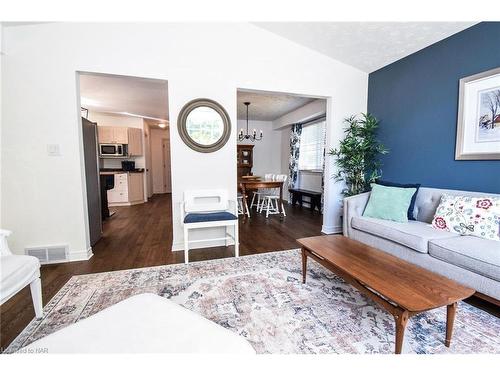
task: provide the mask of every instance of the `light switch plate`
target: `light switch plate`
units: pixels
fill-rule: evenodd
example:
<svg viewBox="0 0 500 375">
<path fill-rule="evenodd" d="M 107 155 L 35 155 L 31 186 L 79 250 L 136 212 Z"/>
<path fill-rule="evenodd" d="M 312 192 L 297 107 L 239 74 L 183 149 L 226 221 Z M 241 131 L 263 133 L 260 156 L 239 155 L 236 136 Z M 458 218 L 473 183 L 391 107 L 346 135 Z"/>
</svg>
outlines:
<svg viewBox="0 0 500 375">
<path fill-rule="evenodd" d="M 59 156 L 61 155 L 60 150 L 60 145 L 58 144 L 48 144 L 47 147 L 47 155 L 50 156 Z"/>
</svg>

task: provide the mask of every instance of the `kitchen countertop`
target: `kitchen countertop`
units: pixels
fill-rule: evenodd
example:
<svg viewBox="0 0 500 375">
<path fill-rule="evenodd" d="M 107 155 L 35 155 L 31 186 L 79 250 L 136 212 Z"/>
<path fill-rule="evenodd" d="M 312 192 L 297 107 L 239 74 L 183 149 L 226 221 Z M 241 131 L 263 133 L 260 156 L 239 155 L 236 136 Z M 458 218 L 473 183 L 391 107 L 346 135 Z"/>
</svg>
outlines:
<svg viewBox="0 0 500 375">
<path fill-rule="evenodd" d="M 125 171 L 121 169 L 117 169 L 103 168 L 104 169 L 100 169 L 100 174 L 103 175 L 119 174 L 126 173 L 144 173 L 144 169 L 140 168 L 130 171 Z"/>
</svg>

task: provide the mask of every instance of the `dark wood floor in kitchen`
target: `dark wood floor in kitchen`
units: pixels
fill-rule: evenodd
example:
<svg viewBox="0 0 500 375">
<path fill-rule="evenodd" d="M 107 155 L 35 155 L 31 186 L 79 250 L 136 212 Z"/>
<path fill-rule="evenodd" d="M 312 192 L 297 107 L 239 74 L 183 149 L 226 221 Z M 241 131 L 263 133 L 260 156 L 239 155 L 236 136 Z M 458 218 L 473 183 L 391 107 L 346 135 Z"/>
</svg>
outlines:
<svg viewBox="0 0 500 375">
<path fill-rule="evenodd" d="M 42 266 L 41 273 L 44 306 L 63 285 L 74 275 L 120 270 L 184 262 L 183 252 L 172 252 L 171 211 L 172 204 L 170 194 L 153 195 L 147 203 L 130 207 L 113 208 L 118 212 L 104 224 L 104 236 L 93 249 L 94 255 L 89 261 Z M 312 213 L 307 208 L 287 207 L 287 216 L 282 223 L 277 215 L 272 215 L 266 220 L 264 215 L 256 214 L 250 218 L 240 219 L 240 255 L 246 255 L 279 250 L 286 250 L 298 247 L 295 239 L 308 236 L 319 235 L 321 230 L 322 216 L 317 212 Z M 34 317 L 29 287 L 27 287 L 0 307 L 0 348 L 6 348 L 10 343 Z M 233 256 L 234 247 L 190 250 L 190 261 L 205 260 Z"/>
<path fill-rule="evenodd" d="M 148 203 L 130 207 L 116 208 L 117 214 L 104 224 L 104 236 L 93 249 L 94 255 L 89 261 L 42 266 L 41 273 L 44 305 L 48 302 L 63 285 L 74 275 L 120 270 L 177 263 L 183 262 L 183 252 L 172 252 L 171 213 L 172 202 L 170 194 L 154 195 Z M 286 206 L 287 216 L 282 223 L 276 214 L 266 220 L 264 215 L 254 214 L 251 218 L 240 219 L 240 254 L 245 255 L 297 248 L 296 238 L 320 235 L 322 216 L 317 212 L 311 212 L 306 208 Z M 29 287 L 27 287 L 0 307 L 0 349 L 6 348 L 10 343 L 34 317 Z M 190 251 L 190 261 L 205 260 L 233 256 L 233 247 L 199 249 Z M 499 317 L 499 309 L 493 305 L 472 297 L 467 301 Z"/>
</svg>

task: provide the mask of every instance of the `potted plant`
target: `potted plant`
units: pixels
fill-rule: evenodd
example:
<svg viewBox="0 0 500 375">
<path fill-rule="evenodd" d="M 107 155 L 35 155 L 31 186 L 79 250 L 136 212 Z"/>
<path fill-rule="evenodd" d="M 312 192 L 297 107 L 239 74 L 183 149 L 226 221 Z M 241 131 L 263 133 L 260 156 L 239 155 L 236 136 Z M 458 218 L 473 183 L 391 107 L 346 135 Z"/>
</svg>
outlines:
<svg viewBox="0 0 500 375">
<path fill-rule="evenodd" d="M 361 120 L 356 116 L 352 116 L 344 120 L 347 125 L 345 131 L 346 137 L 341 141 L 338 148 L 330 150 L 328 154 L 336 158 L 335 163 L 339 170 L 332 176 L 338 181 L 345 181 L 346 187 L 342 192 L 344 196 L 350 196 L 362 193 L 370 190 L 370 183 L 374 182 L 381 177 L 381 163 L 378 156 L 388 153 L 388 149 L 376 139 L 376 133 L 379 123 L 375 117 L 368 113 L 366 114 L 361 114 Z"/>
</svg>

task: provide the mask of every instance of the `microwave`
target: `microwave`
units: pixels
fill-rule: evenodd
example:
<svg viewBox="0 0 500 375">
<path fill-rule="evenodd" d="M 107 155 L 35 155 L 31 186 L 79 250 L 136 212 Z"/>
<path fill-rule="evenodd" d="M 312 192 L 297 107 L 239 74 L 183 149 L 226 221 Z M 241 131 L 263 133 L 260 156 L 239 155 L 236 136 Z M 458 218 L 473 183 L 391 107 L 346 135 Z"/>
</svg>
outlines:
<svg viewBox="0 0 500 375">
<path fill-rule="evenodd" d="M 120 144 L 99 144 L 99 153 L 101 157 L 122 157 L 127 155 L 126 145 Z"/>
</svg>

